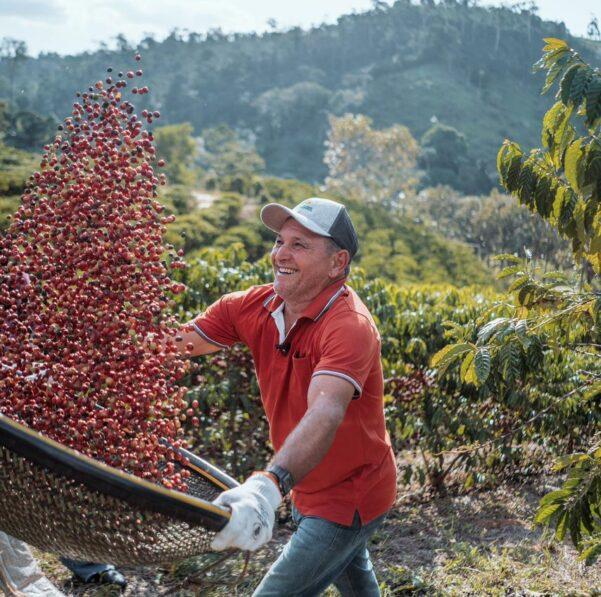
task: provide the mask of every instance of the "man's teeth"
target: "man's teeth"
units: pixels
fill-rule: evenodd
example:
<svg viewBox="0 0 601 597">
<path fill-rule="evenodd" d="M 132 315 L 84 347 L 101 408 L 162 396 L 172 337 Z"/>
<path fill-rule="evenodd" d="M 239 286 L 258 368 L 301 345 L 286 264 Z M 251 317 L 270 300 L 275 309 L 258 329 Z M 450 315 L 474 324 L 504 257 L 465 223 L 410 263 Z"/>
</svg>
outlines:
<svg viewBox="0 0 601 597">
<path fill-rule="evenodd" d="M 285 274 L 292 274 L 296 272 L 297 270 L 292 269 L 279 267 L 278 269 L 278 273 Z"/>
</svg>

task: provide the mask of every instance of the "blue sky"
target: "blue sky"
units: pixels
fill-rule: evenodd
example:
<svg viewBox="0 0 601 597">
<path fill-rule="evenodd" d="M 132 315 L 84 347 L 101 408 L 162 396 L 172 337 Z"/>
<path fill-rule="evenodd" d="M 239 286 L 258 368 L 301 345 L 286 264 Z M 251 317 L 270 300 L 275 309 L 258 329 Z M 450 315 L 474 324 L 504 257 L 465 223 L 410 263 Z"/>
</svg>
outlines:
<svg viewBox="0 0 601 597">
<path fill-rule="evenodd" d="M 115 36 L 121 32 L 131 41 L 136 42 L 150 33 L 161 40 L 175 27 L 191 31 L 202 32 L 219 27 L 226 32 L 264 31 L 269 29 L 268 20 L 274 18 L 280 29 L 298 25 L 305 28 L 324 22 L 332 22 L 342 14 L 365 11 L 372 6 L 372 0 L 304 0 L 296 2 L 277 0 L 0 0 L 0 37 L 10 37 L 26 41 L 30 54 L 35 55 L 42 51 L 67 54 L 96 49 L 101 41 L 111 45 Z M 573 34 L 583 35 L 593 12 L 601 19 L 601 0 L 538 0 L 539 14 L 544 19 L 564 21 Z M 500 4 L 493 0 L 479 0 L 480 5 Z"/>
</svg>

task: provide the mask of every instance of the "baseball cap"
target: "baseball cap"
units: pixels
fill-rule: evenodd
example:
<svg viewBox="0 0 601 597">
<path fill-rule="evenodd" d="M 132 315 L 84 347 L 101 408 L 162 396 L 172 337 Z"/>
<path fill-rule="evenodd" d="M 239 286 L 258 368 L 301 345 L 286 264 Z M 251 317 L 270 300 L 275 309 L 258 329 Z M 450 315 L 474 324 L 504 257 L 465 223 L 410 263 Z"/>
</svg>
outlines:
<svg viewBox="0 0 601 597">
<path fill-rule="evenodd" d="M 358 249 L 358 238 L 354 227 L 345 206 L 332 200 L 317 197 L 313 197 L 305 200 L 292 209 L 277 203 L 270 203 L 263 207 L 260 213 L 260 217 L 265 226 L 274 231 L 279 233 L 285 221 L 291 217 L 304 227 L 319 235 L 332 238 L 338 246 L 348 251 L 352 260 Z"/>
</svg>

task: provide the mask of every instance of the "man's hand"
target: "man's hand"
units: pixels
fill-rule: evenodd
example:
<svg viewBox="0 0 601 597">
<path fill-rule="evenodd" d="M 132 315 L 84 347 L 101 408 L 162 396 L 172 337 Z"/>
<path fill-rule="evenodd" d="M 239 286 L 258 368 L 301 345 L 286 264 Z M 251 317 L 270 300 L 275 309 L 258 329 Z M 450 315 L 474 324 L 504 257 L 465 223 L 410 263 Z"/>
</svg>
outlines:
<svg viewBox="0 0 601 597">
<path fill-rule="evenodd" d="M 262 473 L 253 475 L 238 487 L 224 492 L 213 502 L 217 505 L 231 509 L 232 515 L 226 527 L 215 536 L 211 545 L 211 549 L 219 551 L 230 548 L 255 551 L 271 539 L 275 520 L 275 511 L 281 502 L 282 497 L 278 488 L 268 475 Z"/>
</svg>

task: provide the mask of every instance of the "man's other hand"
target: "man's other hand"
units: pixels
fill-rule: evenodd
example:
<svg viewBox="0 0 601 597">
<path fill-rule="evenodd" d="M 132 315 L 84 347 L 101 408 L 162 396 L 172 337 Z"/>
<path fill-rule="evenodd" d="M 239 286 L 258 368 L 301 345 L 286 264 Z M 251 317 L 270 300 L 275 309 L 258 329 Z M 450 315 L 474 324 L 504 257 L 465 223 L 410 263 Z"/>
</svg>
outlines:
<svg viewBox="0 0 601 597">
<path fill-rule="evenodd" d="M 213 502 L 217 505 L 229 508 L 231 512 L 231 518 L 227 525 L 214 537 L 211 547 L 215 552 L 231 548 L 254 551 L 261 547 L 271 539 L 275 520 L 275 511 L 283 499 L 274 481 L 266 474 L 259 473 L 252 476 L 238 487 L 225 491 Z"/>
</svg>

